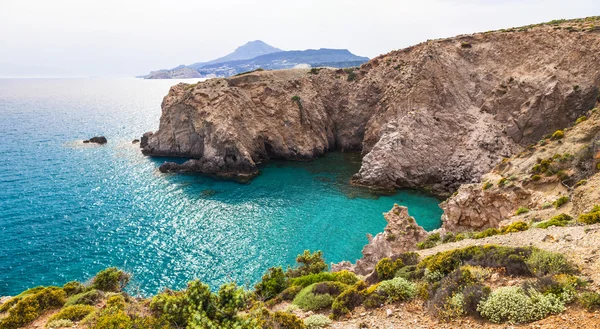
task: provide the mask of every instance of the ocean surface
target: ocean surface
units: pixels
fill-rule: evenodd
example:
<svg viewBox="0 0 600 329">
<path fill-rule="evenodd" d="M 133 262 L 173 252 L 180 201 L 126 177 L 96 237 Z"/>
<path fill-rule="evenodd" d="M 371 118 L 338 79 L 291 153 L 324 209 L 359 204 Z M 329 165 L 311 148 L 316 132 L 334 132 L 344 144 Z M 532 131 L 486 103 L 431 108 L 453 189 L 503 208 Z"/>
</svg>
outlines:
<svg viewBox="0 0 600 329">
<path fill-rule="evenodd" d="M 419 224 L 430 230 L 440 226 L 439 200 L 416 192 L 400 191 L 394 195 L 380 196 L 348 184 L 348 178 L 359 169 L 360 159 L 356 154 L 333 153 L 312 162 L 271 162 L 261 168 L 261 175 L 246 185 L 199 175 L 163 174 L 156 169 L 166 160 L 144 157 L 131 141 L 145 132 L 158 129 L 161 99 L 177 81 L 166 80 L 112 79 L 0 79 L 0 295 L 13 295 L 36 285 L 61 285 L 70 280 L 88 281 L 99 270 L 112 266 L 122 267 L 133 274 L 130 292 L 144 295 L 156 293 L 165 287 L 182 289 L 189 280 L 197 278 L 214 286 L 233 280 L 241 284 L 254 284 L 268 267 L 294 265 L 296 255 L 307 249 L 323 251 L 327 262 L 353 261 L 360 257 L 362 248 L 367 242 L 366 234 L 378 234 L 386 225 L 382 215 L 396 203 L 407 206 Z M 107 136 L 109 143 L 103 146 L 81 144 L 83 140 L 97 135 Z"/>
</svg>

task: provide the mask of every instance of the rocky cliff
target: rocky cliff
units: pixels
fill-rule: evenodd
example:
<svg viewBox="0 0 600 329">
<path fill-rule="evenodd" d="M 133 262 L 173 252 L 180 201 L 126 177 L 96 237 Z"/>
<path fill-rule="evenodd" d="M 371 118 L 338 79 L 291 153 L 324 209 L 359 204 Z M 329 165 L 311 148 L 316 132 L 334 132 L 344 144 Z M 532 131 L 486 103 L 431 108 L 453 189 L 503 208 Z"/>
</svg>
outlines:
<svg viewBox="0 0 600 329">
<path fill-rule="evenodd" d="M 251 176 L 257 173 L 257 165 L 271 158 L 306 160 L 320 156 L 330 150 L 361 150 L 364 155 L 361 168 L 353 180 L 358 184 L 388 188 L 425 187 L 441 195 L 456 190 L 460 184 L 476 182 L 502 158 L 519 152 L 548 133 L 565 126 L 593 107 L 599 94 L 600 76 L 600 31 L 595 27 L 596 19 L 549 24 L 430 41 L 377 57 L 355 70 L 289 70 L 256 72 L 225 79 L 213 79 L 193 85 L 182 84 L 174 86 L 164 100 L 159 130 L 151 136 L 143 149 L 144 154 L 187 157 L 195 159 L 183 166 L 171 165 L 164 170 L 192 170 L 228 176 L 235 175 Z"/>
</svg>

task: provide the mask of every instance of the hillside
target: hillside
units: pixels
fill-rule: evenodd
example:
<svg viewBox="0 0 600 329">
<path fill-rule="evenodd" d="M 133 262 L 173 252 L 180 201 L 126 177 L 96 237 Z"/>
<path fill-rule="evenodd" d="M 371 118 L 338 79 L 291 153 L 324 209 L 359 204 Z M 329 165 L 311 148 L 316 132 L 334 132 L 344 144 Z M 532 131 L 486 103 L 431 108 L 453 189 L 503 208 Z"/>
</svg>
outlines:
<svg viewBox="0 0 600 329">
<path fill-rule="evenodd" d="M 288 70 L 255 72 L 225 79 L 214 79 L 193 85 L 181 84 L 173 87 L 163 101 L 159 131 L 148 135 L 142 151 L 148 155 L 176 156 L 194 158 L 182 166 L 171 164 L 161 168 L 166 171 L 196 171 L 224 176 L 252 177 L 258 173 L 257 165 L 271 158 L 298 160 L 312 159 L 332 150 L 359 150 L 363 153 L 362 166 L 352 181 L 357 184 L 378 188 L 422 188 L 440 195 L 450 195 L 462 184 L 476 182 L 503 158 L 517 153 L 546 135 L 569 124 L 593 107 L 599 94 L 600 74 L 598 59 L 600 35 L 596 17 L 587 20 L 562 22 L 434 40 L 374 58 L 357 69 Z"/>
</svg>

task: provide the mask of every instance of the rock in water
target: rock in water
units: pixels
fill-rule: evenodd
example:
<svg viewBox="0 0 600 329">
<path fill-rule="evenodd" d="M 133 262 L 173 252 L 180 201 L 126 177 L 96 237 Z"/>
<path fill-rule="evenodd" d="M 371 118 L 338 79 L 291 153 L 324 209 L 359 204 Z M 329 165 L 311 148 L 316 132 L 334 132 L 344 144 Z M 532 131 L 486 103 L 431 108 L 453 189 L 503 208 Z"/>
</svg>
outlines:
<svg viewBox="0 0 600 329">
<path fill-rule="evenodd" d="M 92 143 L 101 144 L 105 144 L 107 143 L 107 139 L 103 136 L 95 136 L 97 137 L 93 137 L 88 140 L 84 140 L 83 143 Z"/>
<path fill-rule="evenodd" d="M 362 167 L 352 180 L 356 184 L 392 188 L 429 188 L 437 194 L 450 194 L 462 184 L 476 181 L 502 158 L 515 153 L 549 133 L 567 126 L 595 105 L 600 79 L 600 34 L 589 31 L 575 33 L 542 24 L 524 31 L 484 33 L 430 41 L 374 58 L 359 68 L 342 70 L 323 69 L 312 75 L 306 70 L 262 71 L 224 79 L 211 79 L 194 85 L 180 84 L 172 87 L 163 101 L 159 130 L 142 146 L 146 155 L 189 157 L 202 161 L 195 169 L 223 175 L 256 173 L 258 164 L 270 158 L 294 160 L 314 159 L 333 149 L 363 151 Z M 466 41 L 471 47 L 461 47 Z"/>
<path fill-rule="evenodd" d="M 149 137 L 150 138 L 153 134 L 153 132 L 145 132 L 141 138 L 140 144 L 140 148 L 145 148 L 148 144 Z"/>
<path fill-rule="evenodd" d="M 132 142 L 132 144 L 136 144 L 140 142 L 140 140 L 138 139 L 134 139 Z"/>
<path fill-rule="evenodd" d="M 383 258 L 392 256 L 416 249 L 416 244 L 426 239 L 428 234 L 423 228 L 416 223 L 415 219 L 408 214 L 408 208 L 395 204 L 391 210 L 383 215 L 387 223 L 383 233 L 379 233 L 374 237 L 368 235 L 369 242 L 362 250 L 363 257 L 352 266 L 347 262 L 332 265 L 332 271 L 337 271 L 347 269 L 361 275 L 367 275 L 373 271 L 378 261 Z"/>
</svg>

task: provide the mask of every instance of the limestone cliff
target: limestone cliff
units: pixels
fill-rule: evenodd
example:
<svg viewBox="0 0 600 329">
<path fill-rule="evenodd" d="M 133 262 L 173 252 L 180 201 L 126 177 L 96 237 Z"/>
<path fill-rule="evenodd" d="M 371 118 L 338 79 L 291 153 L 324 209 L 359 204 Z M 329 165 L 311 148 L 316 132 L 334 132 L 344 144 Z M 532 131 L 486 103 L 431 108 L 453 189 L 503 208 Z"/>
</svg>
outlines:
<svg viewBox="0 0 600 329">
<path fill-rule="evenodd" d="M 352 180 L 357 184 L 390 188 L 427 187 L 440 194 L 455 191 L 460 184 L 476 182 L 503 157 L 508 157 L 553 131 L 565 126 L 594 106 L 600 83 L 600 31 L 593 26 L 597 21 L 589 20 L 469 35 L 427 42 L 377 57 L 355 70 L 289 70 L 256 72 L 225 79 L 213 79 L 193 85 L 180 84 L 172 87 L 162 104 L 163 111 L 158 132 L 150 136 L 143 150 L 144 154 L 187 157 L 196 159 L 182 166 L 168 164 L 163 170 L 192 170 L 228 176 L 257 174 L 257 164 L 272 158 L 303 160 L 315 158 L 333 149 L 363 151 L 362 167 Z"/>
</svg>

